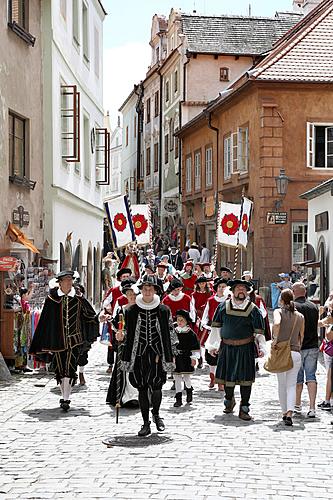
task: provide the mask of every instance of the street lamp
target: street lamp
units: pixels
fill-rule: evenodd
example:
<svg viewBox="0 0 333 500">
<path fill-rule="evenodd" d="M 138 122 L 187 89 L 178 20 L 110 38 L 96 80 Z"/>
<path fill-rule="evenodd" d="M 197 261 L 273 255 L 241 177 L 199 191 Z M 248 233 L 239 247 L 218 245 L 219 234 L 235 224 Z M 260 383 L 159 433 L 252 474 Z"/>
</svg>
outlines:
<svg viewBox="0 0 333 500">
<path fill-rule="evenodd" d="M 277 192 L 280 196 L 284 197 L 286 195 L 289 181 L 290 180 L 286 174 L 284 169 L 280 169 L 279 177 L 275 177 L 275 180 Z M 282 203 L 282 199 L 278 200 L 275 200 L 274 204 L 276 212 L 277 211 L 281 208 Z"/>
</svg>

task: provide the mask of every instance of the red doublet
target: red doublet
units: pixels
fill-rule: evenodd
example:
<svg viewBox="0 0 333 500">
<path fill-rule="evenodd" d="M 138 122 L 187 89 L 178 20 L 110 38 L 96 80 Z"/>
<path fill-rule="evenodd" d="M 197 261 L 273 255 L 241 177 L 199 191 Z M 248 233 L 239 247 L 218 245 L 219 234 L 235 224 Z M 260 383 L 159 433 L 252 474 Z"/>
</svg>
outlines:
<svg viewBox="0 0 333 500">
<path fill-rule="evenodd" d="M 120 307 L 124 307 L 123 306 L 128 304 L 128 300 L 126 296 L 124 295 L 122 295 L 118 300 L 118 304 Z"/>
<path fill-rule="evenodd" d="M 213 318 L 216 310 L 218 306 L 221 302 L 218 302 L 215 297 L 215 295 L 211 297 L 210 297 L 207 302 L 208 304 L 208 318 L 210 323 L 212 323 Z"/>
<path fill-rule="evenodd" d="M 120 286 L 118 284 L 118 286 L 111 288 L 106 294 L 104 298 L 104 301 L 111 293 L 112 295 L 112 300 L 110 304 L 112 313 L 114 312 L 114 308 L 118 299 L 123 296 Z"/>
<path fill-rule="evenodd" d="M 170 295 L 166 295 L 164 299 L 163 298 L 162 303 L 170 308 L 172 313 L 173 320 L 177 319 L 176 318 L 176 313 L 177 311 L 182 309 L 187 311 L 190 312 L 190 308 L 191 298 L 189 295 L 184 294 L 182 298 L 179 300 L 171 300 Z"/>
<path fill-rule="evenodd" d="M 198 275 L 194 274 L 193 275 L 187 278 L 181 276 L 181 279 L 183 283 L 183 289 L 184 293 L 189 293 L 193 292 L 196 280 L 197 280 L 197 276 Z"/>
<path fill-rule="evenodd" d="M 204 310 L 208 300 L 211 296 L 211 292 L 193 292 L 192 295 L 194 302 L 197 315 L 200 319 L 202 318 Z"/>
</svg>

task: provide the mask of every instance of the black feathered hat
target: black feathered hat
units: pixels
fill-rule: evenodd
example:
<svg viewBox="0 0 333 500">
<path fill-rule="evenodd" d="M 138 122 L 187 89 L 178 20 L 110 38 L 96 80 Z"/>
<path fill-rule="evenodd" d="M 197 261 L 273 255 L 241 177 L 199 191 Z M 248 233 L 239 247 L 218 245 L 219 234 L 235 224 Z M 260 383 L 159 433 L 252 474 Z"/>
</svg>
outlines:
<svg viewBox="0 0 333 500">
<path fill-rule="evenodd" d="M 141 290 L 144 285 L 147 285 L 154 286 L 156 291 L 161 293 L 163 291 L 157 281 L 157 277 L 154 275 L 144 275 L 140 283 L 137 285 L 140 290 Z"/>
<path fill-rule="evenodd" d="M 231 290 L 232 292 L 237 285 L 241 285 L 245 286 L 248 291 L 250 291 L 252 290 L 252 286 L 250 282 L 243 280 L 239 279 L 235 279 L 233 280 L 229 280 L 228 283 L 227 283 Z"/>
<path fill-rule="evenodd" d="M 223 278 L 218 278 L 214 280 L 214 283 L 213 288 L 215 291 L 216 292 L 219 285 L 222 284 L 226 284 L 226 285 L 228 284 L 228 280 Z"/>
<path fill-rule="evenodd" d="M 69 276 L 72 278 L 74 277 L 74 271 L 69 270 L 65 270 L 60 272 L 56 275 L 56 281 L 58 282 L 63 278 Z"/>
<path fill-rule="evenodd" d="M 119 269 L 116 275 L 118 282 L 123 274 L 128 274 L 132 275 L 132 270 L 129 268 L 122 268 L 120 269 Z"/>
<path fill-rule="evenodd" d="M 185 310 L 181 309 L 176 311 L 176 319 L 178 315 L 179 316 L 183 317 L 187 322 L 188 323 L 192 323 L 192 321 L 189 312 Z"/>
<path fill-rule="evenodd" d="M 173 278 L 170 283 L 168 289 L 168 293 L 178 288 L 182 288 L 183 287 L 183 283 L 180 279 L 176 278 Z"/>
</svg>

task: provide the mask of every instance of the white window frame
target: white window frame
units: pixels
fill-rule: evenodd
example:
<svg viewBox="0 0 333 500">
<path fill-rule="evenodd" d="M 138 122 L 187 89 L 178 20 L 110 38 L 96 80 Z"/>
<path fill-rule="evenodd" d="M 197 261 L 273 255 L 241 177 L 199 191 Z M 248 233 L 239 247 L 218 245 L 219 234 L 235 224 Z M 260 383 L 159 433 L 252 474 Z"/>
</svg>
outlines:
<svg viewBox="0 0 333 500">
<path fill-rule="evenodd" d="M 224 179 L 227 180 L 231 178 L 232 164 L 232 135 L 230 134 L 224 137 Z"/>
<path fill-rule="evenodd" d="M 304 257 L 304 255 L 297 255 L 296 253 L 294 239 L 295 230 L 296 226 L 301 226 L 303 227 L 302 236 L 301 248 L 304 249 L 308 241 L 308 238 L 304 235 L 308 236 L 308 223 L 306 222 L 294 222 L 292 223 L 291 234 L 291 252 L 292 260 L 291 264 L 298 261 L 298 262 L 303 261 Z M 307 231 L 304 230 L 305 226 L 307 229 Z"/>
<path fill-rule="evenodd" d="M 186 159 L 186 193 L 190 193 L 192 190 L 192 158 L 191 156 L 187 156 Z"/>
<path fill-rule="evenodd" d="M 208 147 L 205 151 L 205 178 L 206 188 L 212 186 L 213 182 L 213 177 L 212 158 L 212 154 L 213 152 L 212 147 Z"/>
<path fill-rule="evenodd" d="M 328 129 L 333 129 L 333 123 L 321 122 L 307 122 L 307 134 L 306 147 L 307 167 L 317 170 L 322 170 L 333 169 L 333 166 L 328 166 L 327 164 L 328 156 L 333 158 L 333 154 L 328 154 L 328 143 L 333 143 L 333 139 L 328 141 L 328 135 L 327 133 Z M 316 136 L 315 127 L 325 127 L 325 166 L 316 167 L 315 163 L 316 151 Z"/>
<path fill-rule="evenodd" d="M 239 173 L 243 173 L 248 172 L 249 154 L 249 131 L 248 126 L 242 126 L 238 128 L 237 149 L 237 169 Z"/>
<path fill-rule="evenodd" d="M 201 151 L 196 151 L 194 154 L 194 168 L 195 186 L 195 190 L 200 190 L 201 188 Z"/>
</svg>

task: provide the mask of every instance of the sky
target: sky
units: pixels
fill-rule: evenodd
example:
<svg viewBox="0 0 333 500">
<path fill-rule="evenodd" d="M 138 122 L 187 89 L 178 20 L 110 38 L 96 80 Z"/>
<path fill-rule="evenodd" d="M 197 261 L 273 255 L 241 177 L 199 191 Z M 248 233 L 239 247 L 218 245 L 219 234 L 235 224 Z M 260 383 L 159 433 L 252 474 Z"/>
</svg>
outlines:
<svg viewBox="0 0 333 500">
<path fill-rule="evenodd" d="M 143 79 L 150 63 L 151 50 L 149 44 L 152 17 L 155 13 L 164 15 L 168 17 L 171 8 L 180 8 L 183 12 L 190 13 L 195 9 L 198 14 L 214 15 L 227 14 L 249 15 L 249 5 L 251 5 L 251 16 L 273 16 L 276 11 L 292 11 L 292 0 L 232 0 L 176 0 L 101 0 L 108 14 L 104 22 L 104 109 L 110 113 L 111 125 L 115 126 L 118 114 L 118 109 L 133 89 L 134 84 Z"/>
</svg>

